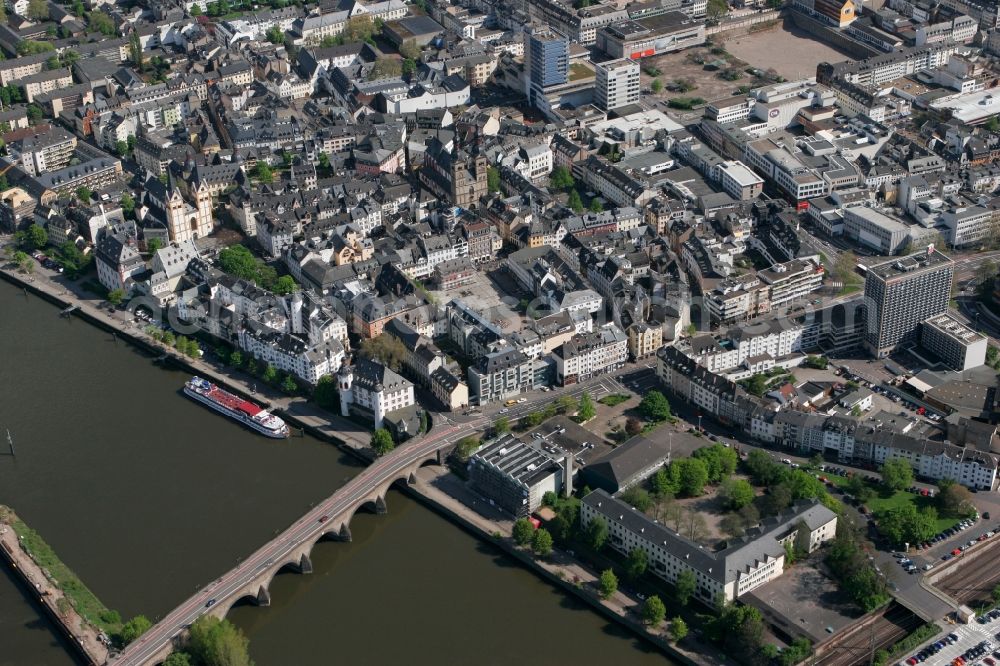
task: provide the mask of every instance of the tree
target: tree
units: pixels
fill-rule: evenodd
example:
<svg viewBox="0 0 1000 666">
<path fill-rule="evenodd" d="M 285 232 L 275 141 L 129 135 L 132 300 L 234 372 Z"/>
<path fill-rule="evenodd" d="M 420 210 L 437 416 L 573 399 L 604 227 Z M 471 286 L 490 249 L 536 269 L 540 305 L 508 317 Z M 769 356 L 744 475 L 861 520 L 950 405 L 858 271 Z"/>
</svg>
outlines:
<svg viewBox="0 0 1000 666">
<path fill-rule="evenodd" d="M 21 56 L 38 54 L 55 50 L 53 45 L 48 42 L 32 40 L 23 40 L 18 43 L 16 49 L 17 54 Z"/>
<path fill-rule="evenodd" d="M 100 33 L 106 36 L 113 36 L 117 34 L 117 30 L 114 22 L 109 15 L 102 11 L 91 11 L 87 18 L 88 27 L 92 30 Z"/>
<path fill-rule="evenodd" d="M 696 458 L 683 458 L 670 463 L 670 474 L 675 475 L 680 494 L 690 497 L 700 496 L 704 490 L 704 486 L 708 481 L 708 471 L 704 462 Z"/>
<path fill-rule="evenodd" d="M 376 59 L 369 72 L 368 77 L 369 82 L 381 79 L 399 77 L 402 72 L 402 68 L 401 61 L 397 59 L 388 57 L 381 57 Z"/>
<path fill-rule="evenodd" d="M 618 588 L 618 578 L 610 568 L 602 572 L 599 578 L 599 587 L 601 596 L 603 599 L 607 599 L 614 595 Z"/>
<path fill-rule="evenodd" d="M 554 168 L 550 175 L 550 187 L 559 190 L 567 190 L 573 187 L 575 183 L 570 169 L 564 166 L 559 166 Z"/>
<path fill-rule="evenodd" d="M 258 160 L 254 168 L 253 174 L 260 183 L 269 184 L 273 182 L 273 172 L 270 166 L 264 160 Z"/>
<path fill-rule="evenodd" d="M 41 226 L 36 223 L 32 223 L 26 230 L 17 234 L 16 238 L 19 244 L 29 249 L 34 250 L 40 249 L 46 246 L 48 242 L 48 235 L 46 230 Z"/>
<path fill-rule="evenodd" d="M 649 509 L 652 504 L 652 500 L 649 494 L 649 492 L 637 485 L 628 488 L 621 496 L 621 500 L 625 502 L 639 511 L 644 513 Z"/>
<path fill-rule="evenodd" d="M 364 339 L 359 348 L 359 353 L 366 358 L 378 361 L 396 371 L 400 370 L 407 353 L 406 348 L 399 339 L 391 335 L 382 335 L 377 337 Z"/>
<path fill-rule="evenodd" d="M 43 110 L 36 104 L 32 103 L 27 106 L 26 111 L 29 121 L 33 125 L 38 124 L 44 116 Z"/>
<path fill-rule="evenodd" d="M 652 595 L 645 600 L 642 609 L 642 615 L 643 621 L 647 624 L 655 627 L 662 623 L 666 616 L 666 607 L 657 595 Z"/>
<path fill-rule="evenodd" d="M 663 89 L 663 84 L 659 78 L 655 78 L 651 83 L 650 88 L 653 94 L 657 94 L 657 95 L 661 93 Z"/>
<path fill-rule="evenodd" d="M 647 393 L 643 398 L 638 407 L 640 413 L 646 418 L 651 421 L 659 422 L 671 418 L 672 413 L 669 402 L 665 396 L 660 391 L 652 390 Z"/>
<path fill-rule="evenodd" d="M 240 350 L 233 350 L 229 358 L 229 364 L 234 367 L 238 368 L 242 366 L 244 361 L 243 356 Z"/>
<path fill-rule="evenodd" d="M 855 474 L 850 477 L 845 485 L 845 490 L 862 504 L 866 504 L 875 496 L 875 492 L 867 483 L 863 476 Z"/>
<path fill-rule="evenodd" d="M 769 487 L 777 484 L 784 478 L 786 471 L 784 467 L 777 463 L 765 452 L 758 449 L 754 449 L 748 454 L 744 463 L 755 485 Z"/>
<path fill-rule="evenodd" d="M 648 556 L 645 550 L 641 548 L 636 548 L 630 551 L 626 564 L 626 575 L 630 581 L 635 581 L 645 573 L 648 565 Z"/>
<path fill-rule="evenodd" d="M 276 367 L 270 364 L 268 364 L 265 369 L 261 378 L 263 381 L 269 384 L 274 384 L 278 379 L 279 375 L 278 371 Z"/>
<path fill-rule="evenodd" d="M 266 33 L 266 40 L 274 44 L 282 44 L 285 38 L 284 31 L 277 25 L 273 25 Z"/>
<path fill-rule="evenodd" d="M 759 397 L 764 395 L 769 385 L 769 380 L 765 375 L 758 373 L 746 379 L 740 381 L 739 383 L 751 394 Z"/>
<path fill-rule="evenodd" d="M 325 171 L 329 171 L 331 167 L 329 155 L 325 152 L 321 152 L 318 157 L 318 162 L 320 169 Z"/>
<path fill-rule="evenodd" d="M 203 615 L 190 626 L 187 651 L 192 655 L 194 663 L 231 666 L 253 666 L 248 651 L 248 641 L 241 631 L 230 622 L 207 615 Z"/>
<path fill-rule="evenodd" d="M 728 478 L 723 481 L 718 493 L 730 510 L 738 510 L 752 503 L 755 496 L 753 488 L 745 479 Z"/>
<path fill-rule="evenodd" d="M 463 462 L 468 460 L 474 451 L 475 452 L 481 444 L 480 439 L 474 436 L 468 436 L 459 441 L 456 446 L 455 452 L 458 458 Z"/>
<path fill-rule="evenodd" d="M 685 514 L 683 527 L 685 536 L 693 541 L 697 541 L 704 537 L 707 529 L 707 525 L 703 514 L 699 512 L 689 508 Z"/>
<path fill-rule="evenodd" d="M 500 416 L 494 421 L 493 425 L 493 429 L 494 433 L 498 435 L 510 432 L 510 426 L 509 419 L 504 416 Z"/>
<path fill-rule="evenodd" d="M 991 591 L 991 598 L 995 605 L 1000 605 L 1000 585 L 996 585 Z"/>
<path fill-rule="evenodd" d="M 592 399 L 588 393 L 584 392 L 580 398 L 578 413 L 578 418 L 580 422 L 590 421 L 596 414 L 596 410 Z"/>
<path fill-rule="evenodd" d="M 418 61 L 421 56 L 421 48 L 412 40 L 407 40 L 400 45 L 399 50 L 400 55 L 406 60 L 410 60 L 412 62 Z"/>
<path fill-rule="evenodd" d="M 707 8 L 707 14 L 709 19 L 718 20 L 723 16 L 729 12 L 729 6 L 726 0 L 709 0 Z"/>
<path fill-rule="evenodd" d="M 888 460 L 884 463 L 881 472 L 883 484 L 892 490 L 896 491 L 903 490 L 913 485 L 913 470 L 908 460 L 900 458 Z"/>
<path fill-rule="evenodd" d="M 812 644 L 810 640 L 804 637 L 798 637 L 787 647 L 781 652 L 779 663 L 783 666 L 793 666 L 805 661 L 812 651 Z"/>
<path fill-rule="evenodd" d="M 203 15 L 203 11 L 199 4 L 194 4 L 189 12 L 192 17 L 197 17 Z"/>
<path fill-rule="evenodd" d="M 558 412 L 562 414 L 567 414 L 575 410 L 578 406 L 578 401 L 574 400 L 572 396 L 563 394 L 559 396 L 555 401 L 555 405 Z"/>
<path fill-rule="evenodd" d="M 128 145 L 127 141 L 120 140 L 115 143 L 115 150 L 119 157 L 125 157 L 128 153 Z"/>
<path fill-rule="evenodd" d="M 631 416 L 627 418 L 625 425 L 625 431 L 630 436 L 635 436 L 641 433 L 643 429 L 642 423 L 636 418 Z"/>
<path fill-rule="evenodd" d="M 532 550 L 538 557 L 546 557 L 551 554 L 553 546 L 553 540 L 551 535 L 545 528 L 538 528 L 534 533 L 531 539 L 531 544 Z"/>
<path fill-rule="evenodd" d="M 45 0 L 29 0 L 27 11 L 28 18 L 40 22 L 48 20 L 49 16 L 48 6 Z"/>
<path fill-rule="evenodd" d="M 417 70 L 417 64 L 415 60 L 408 58 L 404 58 L 401 64 L 401 75 L 407 78 L 411 77 Z"/>
<path fill-rule="evenodd" d="M 743 518 L 737 513 L 727 513 L 721 520 L 719 524 L 720 530 L 727 535 L 734 538 L 744 535 L 746 531 L 746 527 Z"/>
<path fill-rule="evenodd" d="M 134 199 L 130 193 L 125 192 L 120 199 L 120 204 L 123 212 L 126 217 L 132 217 L 135 209 L 135 203 Z M 149 243 L 147 243 L 147 250 L 149 247 Z M 155 250 L 150 250 L 148 251 L 152 252 Z"/>
<path fill-rule="evenodd" d="M 901 505 L 889 508 L 876 514 L 877 525 L 881 534 L 897 546 L 908 542 L 913 543 L 925 541 L 933 536 L 936 530 L 937 511 L 932 507 L 925 507 L 919 510 L 911 502 Z"/>
<path fill-rule="evenodd" d="M 500 173 L 498 169 L 492 166 L 487 166 L 487 184 L 489 192 L 498 192 L 500 189 Z"/>
<path fill-rule="evenodd" d="M 281 295 L 285 295 L 293 293 L 298 289 L 298 285 L 291 276 L 286 275 L 278 278 L 273 289 L 274 293 Z"/>
<path fill-rule="evenodd" d="M 140 37 L 137 30 L 132 30 L 129 37 L 129 56 L 131 61 L 135 66 L 137 70 L 141 73 L 145 70 L 145 65 Z"/>
<path fill-rule="evenodd" d="M 669 497 L 672 501 L 674 494 L 675 496 L 679 489 L 674 484 L 670 474 L 667 469 L 661 467 L 653 476 L 652 484 L 653 492 L 660 497 Z"/>
<path fill-rule="evenodd" d="M 113 305 L 117 307 L 123 302 L 126 295 L 123 289 L 118 288 L 112 290 L 108 292 L 107 300 Z"/>
<path fill-rule="evenodd" d="M 775 515 L 783 511 L 790 506 L 793 499 L 791 490 L 784 484 L 780 484 L 769 488 L 767 493 L 760 499 L 760 509 L 763 514 L 768 515 Z"/>
<path fill-rule="evenodd" d="M 600 199 L 596 197 L 591 199 L 590 204 L 588 208 L 590 212 L 594 213 L 598 213 L 603 212 L 604 208 L 602 203 Z"/>
<path fill-rule="evenodd" d="M 47 70 L 53 70 L 61 68 L 61 63 L 58 56 L 54 55 L 47 59 L 45 65 Z"/>
<path fill-rule="evenodd" d="M 143 615 L 137 615 L 124 625 L 122 627 L 119 633 L 119 638 L 122 645 L 130 644 L 151 628 L 153 624 Z"/>
<path fill-rule="evenodd" d="M 970 492 L 967 488 L 947 478 L 938 483 L 937 505 L 942 516 L 953 518 L 967 517 L 972 515 L 975 511 Z"/>
<path fill-rule="evenodd" d="M 389 431 L 383 428 L 378 428 L 373 434 L 371 441 L 371 445 L 378 456 L 382 456 L 390 452 L 395 448 L 395 444 Z"/>
<path fill-rule="evenodd" d="M 339 407 L 339 394 L 337 386 L 337 381 L 334 375 L 325 375 L 319 379 L 313 392 L 313 399 L 316 404 L 325 409 L 329 410 Z"/>
<path fill-rule="evenodd" d="M 708 482 L 713 483 L 718 483 L 732 474 L 736 469 L 739 458 L 735 451 L 718 443 L 712 445 L 699 448 L 692 454 L 694 458 L 702 460 L 706 465 L 708 472 Z"/>
<path fill-rule="evenodd" d="M 535 530 L 534 525 L 526 518 L 518 518 L 514 523 L 512 527 L 512 536 L 514 540 L 518 545 L 523 546 L 527 545 L 531 542 L 533 534 Z"/>
<path fill-rule="evenodd" d="M 579 192 L 574 189 L 570 191 L 567 203 L 568 207 L 576 213 L 579 213 L 583 212 L 584 208 Z"/>
<path fill-rule="evenodd" d="M 670 634 L 675 643 L 681 641 L 688 635 L 689 631 L 687 624 L 679 615 L 671 620 L 670 629 Z"/>
<path fill-rule="evenodd" d="M 686 606 L 694 594 L 697 589 L 697 582 L 694 573 L 689 569 L 685 569 L 678 574 L 675 583 L 675 593 L 678 601 L 682 606 Z"/>
<path fill-rule="evenodd" d="M 76 189 L 75 193 L 78 199 L 85 204 L 90 202 L 93 194 L 91 189 L 85 186 L 81 186 Z"/>
<path fill-rule="evenodd" d="M 189 655 L 185 652 L 173 652 L 167 657 L 163 663 L 163 666 L 192 666 L 192 664 Z"/>
<path fill-rule="evenodd" d="M 600 551 L 606 542 L 608 535 L 608 529 L 606 521 L 603 518 L 597 517 L 589 521 L 586 526 L 584 535 L 586 543 L 595 551 Z"/>
</svg>

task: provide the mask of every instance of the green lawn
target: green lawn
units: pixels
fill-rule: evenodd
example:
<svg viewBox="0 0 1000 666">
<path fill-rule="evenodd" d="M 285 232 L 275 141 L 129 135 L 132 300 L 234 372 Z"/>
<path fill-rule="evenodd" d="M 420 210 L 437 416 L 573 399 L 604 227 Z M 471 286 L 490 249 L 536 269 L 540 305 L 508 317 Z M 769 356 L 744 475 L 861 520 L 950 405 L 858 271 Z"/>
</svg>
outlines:
<svg viewBox="0 0 1000 666">
<path fill-rule="evenodd" d="M 612 407 L 627 401 L 631 396 L 624 394 L 610 394 L 599 399 L 598 402 L 607 406 Z"/>
<path fill-rule="evenodd" d="M 913 494 L 906 491 L 898 491 L 886 497 L 879 493 L 865 505 L 873 514 L 889 509 L 902 506 L 908 503 L 912 503 L 919 509 L 929 506 L 936 508 L 936 503 L 934 498 Z M 960 519 L 939 517 L 934 525 L 936 533 L 949 528 L 960 522 Z"/>
<path fill-rule="evenodd" d="M 568 81 L 575 81 L 595 76 L 594 71 L 588 67 L 580 63 L 574 63 L 569 67 Z"/>
</svg>

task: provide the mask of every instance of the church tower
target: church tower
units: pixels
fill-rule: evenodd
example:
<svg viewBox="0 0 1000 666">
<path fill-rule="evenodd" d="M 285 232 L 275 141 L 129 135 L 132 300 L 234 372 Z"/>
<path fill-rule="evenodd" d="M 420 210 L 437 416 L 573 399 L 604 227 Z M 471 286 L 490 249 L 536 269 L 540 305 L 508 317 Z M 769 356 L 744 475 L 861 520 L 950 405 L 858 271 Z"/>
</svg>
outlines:
<svg viewBox="0 0 1000 666">
<path fill-rule="evenodd" d="M 350 366 L 349 359 L 345 358 L 343 363 L 338 373 L 338 384 L 341 407 L 341 413 L 344 417 L 349 416 L 349 407 L 353 400 L 352 384 L 353 382 L 353 374 Z"/>
</svg>

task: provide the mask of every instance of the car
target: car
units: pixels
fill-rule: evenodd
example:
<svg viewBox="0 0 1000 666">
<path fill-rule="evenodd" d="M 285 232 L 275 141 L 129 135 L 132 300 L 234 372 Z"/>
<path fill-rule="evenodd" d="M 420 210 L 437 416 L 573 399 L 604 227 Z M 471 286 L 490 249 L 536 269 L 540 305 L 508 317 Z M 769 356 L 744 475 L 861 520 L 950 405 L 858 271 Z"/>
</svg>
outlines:
<svg viewBox="0 0 1000 666">
<path fill-rule="evenodd" d="M 208 601 L 205 606 L 207 608 L 213 606 L 216 602 L 217 600 L 213 598 Z"/>
<path fill-rule="evenodd" d="M 517 399 L 517 403 L 520 404 L 527 402 L 527 399 L 522 397 L 522 398 Z"/>
<path fill-rule="evenodd" d="M 322 523 L 326 522 L 329 518 L 328 514 L 323 516 L 321 516 L 318 520 L 318 522 Z"/>
<path fill-rule="evenodd" d="M 504 414 L 509 412 L 510 411 L 509 408 L 508 408 L 505 407 L 500 410 L 499 411 L 500 414 Z"/>
</svg>

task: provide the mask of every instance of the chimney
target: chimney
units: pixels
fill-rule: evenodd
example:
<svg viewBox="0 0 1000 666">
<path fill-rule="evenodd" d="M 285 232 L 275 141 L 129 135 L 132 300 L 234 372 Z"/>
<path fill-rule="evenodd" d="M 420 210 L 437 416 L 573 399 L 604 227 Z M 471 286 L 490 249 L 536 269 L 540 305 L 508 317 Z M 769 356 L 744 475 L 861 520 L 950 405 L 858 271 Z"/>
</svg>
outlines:
<svg viewBox="0 0 1000 666">
<path fill-rule="evenodd" d="M 568 498 L 572 495 L 573 489 L 573 483 L 572 479 L 573 475 L 573 455 L 568 453 L 565 458 L 563 488 L 564 497 Z"/>
</svg>

